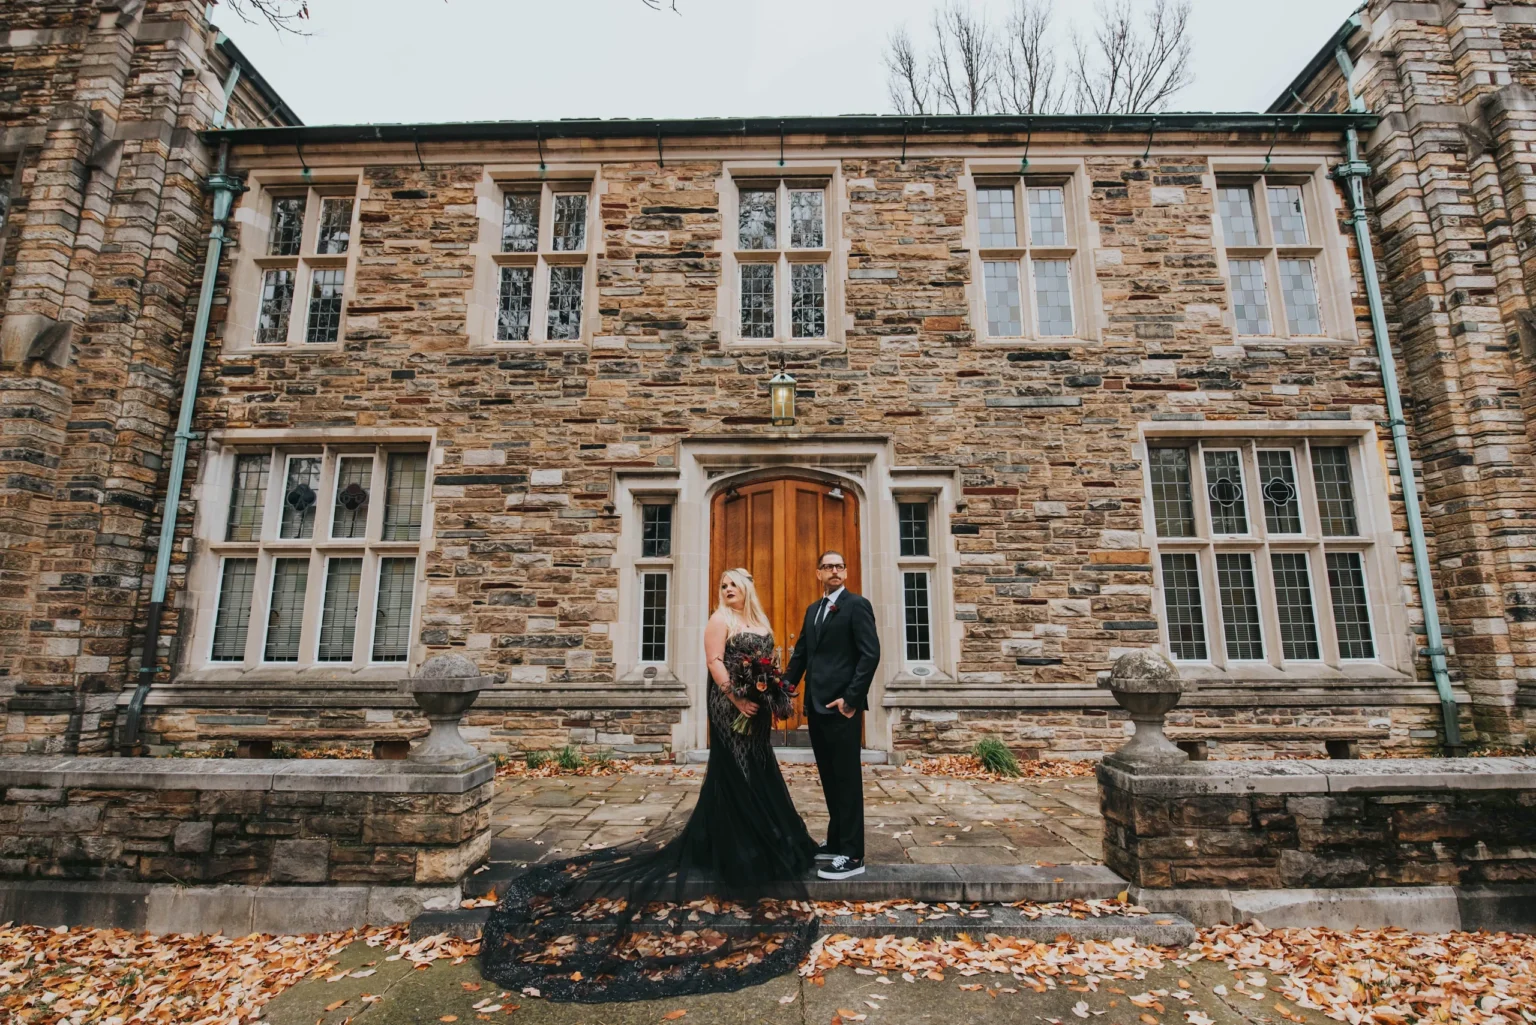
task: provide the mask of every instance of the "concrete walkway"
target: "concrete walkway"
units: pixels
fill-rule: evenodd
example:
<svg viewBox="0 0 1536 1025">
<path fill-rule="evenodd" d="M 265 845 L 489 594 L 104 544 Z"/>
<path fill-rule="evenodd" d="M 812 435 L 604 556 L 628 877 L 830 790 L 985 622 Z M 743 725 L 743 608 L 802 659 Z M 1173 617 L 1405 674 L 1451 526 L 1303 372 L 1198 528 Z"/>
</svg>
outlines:
<svg viewBox="0 0 1536 1025">
<path fill-rule="evenodd" d="M 892 766 L 865 766 L 866 859 L 873 864 L 1053 865 L 1100 862 L 1102 833 L 1096 782 L 1091 778 L 1035 779 L 992 783 L 922 775 Z M 596 845 L 609 846 L 678 826 L 692 808 L 703 774 L 702 767 L 640 766 L 628 774 L 596 777 L 502 778 L 492 808 L 498 860 L 533 862 L 579 853 Z M 792 796 L 814 837 L 823 838 L 828 819 L 814 767 L 783 765 Z"/>
</svg>

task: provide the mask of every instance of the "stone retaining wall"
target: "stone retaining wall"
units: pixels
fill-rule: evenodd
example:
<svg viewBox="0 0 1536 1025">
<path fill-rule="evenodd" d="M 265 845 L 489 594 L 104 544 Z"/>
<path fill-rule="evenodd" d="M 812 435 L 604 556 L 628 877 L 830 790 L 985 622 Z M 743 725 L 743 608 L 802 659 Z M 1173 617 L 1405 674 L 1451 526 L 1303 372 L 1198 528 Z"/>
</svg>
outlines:
<svg viewBox="0 0 1536 1025">
<path fill-rule="evenodd" d="M 0 757 L 0 786 L 6 798 L 0 809 L 0 879 L 99 880 L 109 882 L 269 885 L 372 884 L 421 887 L 456 884 L 488 855 L 494 769 L 488 759 L 456 767 L 423 766 L 407 762 Z"/>
<path fill-rule="evenodd" d="M 1536 758 L 1413 759 L 1352 761 L 1210 762 L 1155 766 L 1135 765 L 1111 755 L 1098 766 L 1106 864 L 1136 887 L 1156 890 L 1218 888 L 1233 890 L 1416 886 L 1481 886 L 1536 883 Z"/>
</svg>

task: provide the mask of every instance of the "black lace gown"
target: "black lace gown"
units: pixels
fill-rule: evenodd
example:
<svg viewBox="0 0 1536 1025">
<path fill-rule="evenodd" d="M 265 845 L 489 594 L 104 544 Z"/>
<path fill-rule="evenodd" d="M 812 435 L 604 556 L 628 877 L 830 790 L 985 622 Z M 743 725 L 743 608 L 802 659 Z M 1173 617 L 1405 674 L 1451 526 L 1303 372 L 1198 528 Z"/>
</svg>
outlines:
<svg viewBox="0 0 1536 1025">
<path fill-rule="evenodd" d="M 588 1002 L 645 999 L 741 989 L 794 969 L 811 945 L 817 932 L 814 918 L 783 907 L 782 900 L 802 900 L 817 846 L 795 808 L 773 752 L 770 711 L 762 703 L 745 734 L 731 729 L 739 712 L 711 678 L 706 688 L 711 753 L 697 803 L 683 828 L 659 846 L 651 840 L 541 866 L 513 880 L 485 926 L 480 958 L 483 977 L 515 992 L 531 986 L 549 999 Z M 736 678 L 742 659 L 773 655 L 772 635 L 742 632 L 727 638 L 724 660 Z M 666 949 L 653 933 L 690 930 L 710 940 L 707 950 L 696 939 L 687 950 Z M 748 915 L 745 919 L 733 909 L 669 908 L 707 895 L 736 903 Z"/>
</svg>

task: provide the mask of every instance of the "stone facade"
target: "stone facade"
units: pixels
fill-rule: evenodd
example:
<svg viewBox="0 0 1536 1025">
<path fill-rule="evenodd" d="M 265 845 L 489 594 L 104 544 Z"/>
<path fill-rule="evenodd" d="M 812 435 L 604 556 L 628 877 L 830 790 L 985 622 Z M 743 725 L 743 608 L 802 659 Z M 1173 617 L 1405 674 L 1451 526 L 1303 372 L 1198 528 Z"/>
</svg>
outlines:
<svg viewBox="0 0 1536 1025">
<path fill-rule="evenodd" d="M 580 123 L 183 133 L 182 217 L 147 221 L 186 235 L 153 298 L 174 332 L 137 308 L 101 316 L 101 341 L 58 369 L 43 360 L 6 367 L 8 429 L 36 440 L 6 447 L 9 548 L 0 664 L 25 691 L 12 699 L 6 747 L 99 750 L 139 674 L 132 622 L 146 598 L 176 383 L 208 216 L 191 194 L 218 144 L 244 180 L 215 297 L 156 669 L 142 722 L 152 747 L 232 747 L 244 734 L 289 730 L 306 744 L 420 727 L 396 682 L 430 654 L 462 649 L 498 680 L 467 716 L 465 734 L 485 750 L 513 753 L 567 744 L 661 758 L 703 746 L 701 633 L 708 604 L 709 502 L 734 482 L 793 472 L 857 494 L 863 514 L 863 589 L 877 603 L 885 651 L 866 743 L 897 754 L 961 750 L 991 734 L 1030 757 L 1095 757 L 1121 744 L 1129 725 L 1096 682 L 1121 652 L 1170 643 L 1145 464 L 1150 443 L 1347 444 L 1355 459 L 1374 656 L 1315 665 L 1191 667 L 1190 726 L 1360 727 L 1369 748 L 1428 753 L 1440 742 L 1440 704 L 1422 652 L 1420 606 L 1348 202 L 1328 172 L 1345 159 L 1344 129 L 1358 126 L 1375 169 L 1373 229 L 1426 486 L 1433 561 L 1464 732 L 1497 743 L 1523 743 L 1525 535 L 1517 527 L 1532 475 L 1517 203 L 1530 171 L 1513 154 L 1525 128 L 1505 113 L 1474 163 L 1426 118 L 1446 103 L 1401 90 L 1462 75 L 1457 110 L 1512 111 L 1517 91 L 1479 107 L 1482 82 L 1505 85 L 1486 59 L 1521 68 L 1525 4 L 1441 4 L 1478 36 L 1380 2 L 1348 41 L 1370 115 L 957 120 L 789 119 L 784 122 Z M 409 654 L 400 664 L 222 664 L 211 658 L 232 468 L 238 453 L 328 446 L 336 453 L 426 451 L 429 479 L 419 546 L 386 551 L 414 561 Z M 743 182 L 814 180 L 824 197 L 829 305 L 824 339 L 754 343 L 736 329 L 736 215 Z M 1024 171 L 1028 181 L 1064 183 L 1075 322 L 1070 336 L 989 339 L 976 190 Z M 1246 338 L 1235 329 L 1230 244 L 1221 245 L 1218 183 L 1267 175 L 1303 189 L 1324 332 Z M 503 190 L 579 186 L 591 197 L 585 254 L 528 257 L 527 267 L 584 266 L 584 327 L 567 342 L 497 342 L 497 307 L 500 241 Z M 352 240 L 344 255 L 295 257 L 343 273 L 341 326 L 334 343 L 256 344 L 276 195 L 353 196 Z M 895 502 L 914 494 L 930 505 L 933 654 L 916 673 L 906 664 Z M 639 660 L 640 504 L 662 498 L 676 507 L 666 663 Z M 53 301 L 40 279 L 11 279 L 6 316 L 73 310 L 64 276 Z M 797 423 L 769 424 L 766 383 L 781 364 L 797 380 Z M 1338 75 L 1325 62 L 1295 89 L 1312 108 L 1340 111 Z M 197 91 L 179 127 L 211 124 L 207 90 Z M 191 27 L 195 3 L 147 7 Z M 31 245 L 30 206 L 8 236 Z M 1468 47 L 1504 25 L 1512 42 Z M 1277 749 L 1233 741 L 1236 754 Z"/>
<path fill-rule="evenodd" d="M 1150 889 L 1246 889 L 1504 885 L 1536 883 L 1536 821 L 1536 764 L 1529 758 L 1507 759 L 1260 763 L 1145 767 L 1110 757 L 1098 769 L 1105 828 L 1105 864 L 1135 886 Z"/>
</svg>

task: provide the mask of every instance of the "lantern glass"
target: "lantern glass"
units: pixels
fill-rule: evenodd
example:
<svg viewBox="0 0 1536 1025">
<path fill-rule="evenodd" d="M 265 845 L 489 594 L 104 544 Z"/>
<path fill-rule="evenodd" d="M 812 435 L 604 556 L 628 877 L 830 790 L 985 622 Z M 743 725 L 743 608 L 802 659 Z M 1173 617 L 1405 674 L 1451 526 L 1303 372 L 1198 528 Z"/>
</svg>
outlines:
<svg viewBox="0 0 1536 1025">
<path fill-rule="evenodd" d="M 772 425 L 777 426 L 792 426 L 795 421 L 795 382 L 793 378 L 781 373 L 770 382 L 770 410 Z"/>
</svg>

